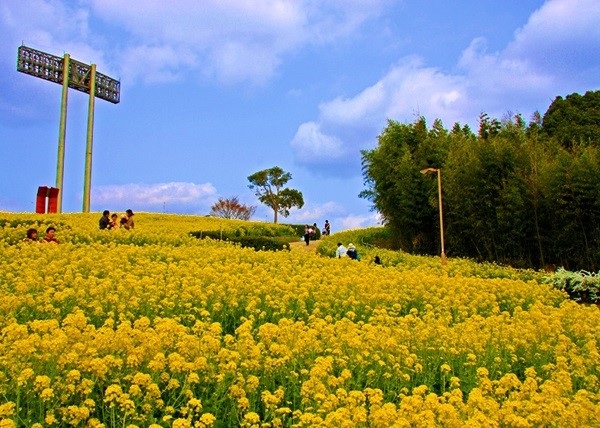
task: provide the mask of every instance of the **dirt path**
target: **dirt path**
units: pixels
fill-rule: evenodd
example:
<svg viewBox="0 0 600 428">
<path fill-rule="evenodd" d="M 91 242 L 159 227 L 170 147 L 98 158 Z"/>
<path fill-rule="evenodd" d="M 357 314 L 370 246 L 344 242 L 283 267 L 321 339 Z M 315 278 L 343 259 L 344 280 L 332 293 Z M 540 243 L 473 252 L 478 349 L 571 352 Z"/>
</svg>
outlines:
<svg viewBox="0 0 600 428">
<path fill-rule="evenodd" d="M 309 245 L 307 246 L 304 241 L 299 241 L 290 243 L 290 247 L 292 251 L 294 251 L 315 252 L 317 247 L 320 241 L 316 241 L 312 240 L 314 241 L 310 241 Z"/>
</svg>

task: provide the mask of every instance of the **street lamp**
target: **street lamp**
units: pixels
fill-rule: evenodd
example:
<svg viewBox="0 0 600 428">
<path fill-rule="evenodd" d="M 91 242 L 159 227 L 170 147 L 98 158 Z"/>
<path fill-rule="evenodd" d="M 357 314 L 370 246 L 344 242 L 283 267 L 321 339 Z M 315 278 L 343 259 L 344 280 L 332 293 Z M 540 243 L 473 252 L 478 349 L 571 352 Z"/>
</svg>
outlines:
<svg viewBox="0 0 600 428">
<path fill-rule="evenodd" d="M 420 171 L 423 175 L 432 172 L 437 172 L 438 186 L 439 211 L 440 223 L 441 247 L 441 264 L 444 265 L 446 264 L 446 258 L 444 246 L 444 234 L 443 221 L 442 198 L 441 173 L 441 168 L 433 168 L 429 167 L 431 168 L 426 168 Z"/>
</svg>

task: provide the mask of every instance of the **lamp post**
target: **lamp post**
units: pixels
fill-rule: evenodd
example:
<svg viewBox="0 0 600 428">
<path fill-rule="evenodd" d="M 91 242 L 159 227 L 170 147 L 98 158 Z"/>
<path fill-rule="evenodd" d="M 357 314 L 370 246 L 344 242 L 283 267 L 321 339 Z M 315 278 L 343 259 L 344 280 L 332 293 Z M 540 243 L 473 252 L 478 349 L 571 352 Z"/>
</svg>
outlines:
<svg viewBox="0 0 600 428">
<path fill-rule="evenodd" d="M 442 204 L 442 197 L 441 174 L 441 168 L 433 168 L 429 167 L 431 168 L 426 168 L 420 171 L 423 175 L 432 172 L 437 172 L 438 186 L 439 213 L 440 221 L 440 226 L 441 248 L 441 264 L 444 265 L 446 264 L 446 259 L 444 243 L 443 213 Z"/>
</svg>

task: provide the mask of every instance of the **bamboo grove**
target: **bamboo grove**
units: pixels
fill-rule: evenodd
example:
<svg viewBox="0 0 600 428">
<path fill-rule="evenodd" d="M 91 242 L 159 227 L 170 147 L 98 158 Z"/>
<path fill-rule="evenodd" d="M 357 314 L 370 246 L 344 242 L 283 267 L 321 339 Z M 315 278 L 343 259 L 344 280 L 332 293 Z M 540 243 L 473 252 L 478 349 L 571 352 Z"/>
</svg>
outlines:
<svg viewBox="0 0 600 428">
<path fill-rule="evenodd" d="M 425 254 L 439 254 L 440 240 L 437 182 L 430 176 L 420 175 L 420 170 L 428 167 L 441 168 L 446 249 L 448 254 L 527 267 L 563 266 L 571 270 L 584 269 L 598 271 L 600 265 L 600 91 L 556 99 L 544 116 L 535 113 L 528 125 L 520 115 L 507 114 L 503 120 L 494 119 L 485 114 L 481 114 L 477 134 L 457 123 L 448 131 L 438 119 L 429 130 L 423 117 L 407 125 L 390 120 L 378 139 L 378 147 L 363 151 L 363 172 L 366 188 L 360 195 L 370 200 L 384 218 L 393 235 L 395 246 L 409 252 Z"/>
</svg>

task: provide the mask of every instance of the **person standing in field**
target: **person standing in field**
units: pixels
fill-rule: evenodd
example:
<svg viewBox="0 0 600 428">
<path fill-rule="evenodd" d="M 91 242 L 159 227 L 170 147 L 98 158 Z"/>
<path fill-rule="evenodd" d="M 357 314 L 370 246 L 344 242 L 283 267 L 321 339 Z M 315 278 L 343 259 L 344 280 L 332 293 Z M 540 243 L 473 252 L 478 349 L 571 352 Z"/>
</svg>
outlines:
<svg viewBox="0 0 600 428">
<path fill-rule="evenodd" d="M 325 220 L 324 229 L 323 228 L 324 232 L 323 234 L 326 236 L 329 236 L 330 234 L 330 224 L 328 220 Z"/>
<path fill-rule="evenodd" d="M 310 238 L 312 234 L 312 227 L 311 229 L 307 223 L 305 226 L 304 235 L 304 239 L 307 246 L 308 246 L 310 242 Z"/>
</svg>

